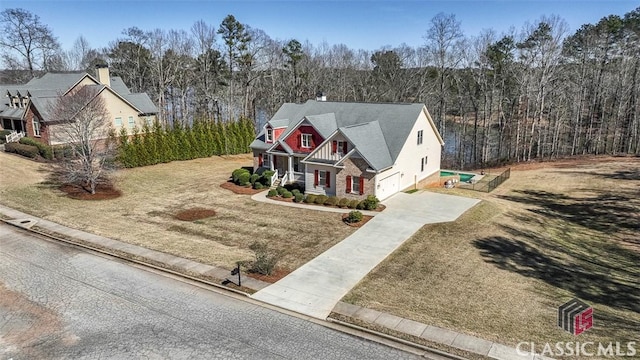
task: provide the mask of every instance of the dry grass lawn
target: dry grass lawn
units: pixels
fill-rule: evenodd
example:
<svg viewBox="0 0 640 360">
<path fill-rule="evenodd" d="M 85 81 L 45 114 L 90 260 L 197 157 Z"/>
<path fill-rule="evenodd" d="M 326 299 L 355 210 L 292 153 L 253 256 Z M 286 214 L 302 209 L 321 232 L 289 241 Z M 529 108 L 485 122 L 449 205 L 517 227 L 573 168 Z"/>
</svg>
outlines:
<svg viewBox="0 0 640 360">
<path fill-rule="evenodd" d="M 253 259 L 253 253 L 248 246 L 255 241 L 267 241 L 271 247 L 285 254 L 278 265 L 292 271 L 357 230 L 342 223 L 340 214 L 305 210 L 254 202 L 246 195 L 237 195 L 218 186 L 228 179 L 233 169 L 252 164 L 249 155 L 207 158 L 118 171 L 115 178 L 115 186 L 124 194 L 117 199 L 98 201 L 85 201 L 70 199 L 46 180 L 49 173 L 48 166 L 5 153 L 0 153 L 0 203 L 31 214 L 71 227 L 209 264 L 232 268 L 236 261 Z M 190 222 L 177 220 L 174 215 L 181 211 L 194 208 L 214 209 L 216 216 Z"/>
<path fill-rule="evenodd" d="M 596 158 L 513 168 L 510 179 L 489 194 L 457 189 L 440 191 L 481 198 L 482 202 L 453 223 L 430 225 L 424 227 L 371 273 L 345 297 L 345 301 L 422 322 L 466 333 L 513 346 L 522 341 L 539 343 L 565 341 L 637 341 L 640 321 L 640 158 Z M 556 324 L 557 307 L 573 297 L 577 297 L 594 306 L 594 327 L 577 338 L 559 329 Z"/>
</svg>

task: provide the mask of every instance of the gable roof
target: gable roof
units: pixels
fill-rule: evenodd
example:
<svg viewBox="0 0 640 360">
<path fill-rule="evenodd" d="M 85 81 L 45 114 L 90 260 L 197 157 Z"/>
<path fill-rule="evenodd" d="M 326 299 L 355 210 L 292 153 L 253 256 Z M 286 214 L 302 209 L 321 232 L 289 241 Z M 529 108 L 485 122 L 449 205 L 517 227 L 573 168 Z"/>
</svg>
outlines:
<svg viewBox="0 0 640 360">
<path fill-rule="evenodd" d="M 30 101 L 46 121 L 48 116 L 48 108 L 60 94 L 65 94 L 83 80 L 88 77 L 94 84 L 86 86 L 92 86 L 101 87 L 108 89 L 130 105 L 137 111 L 142 114 L 157 114 L 157 108 L 146 93 L 131 93 L 120 77 L 110 77 L 111 86 L 107 87 L 86 72 L 66 72 L 62 73 L 47 73 L 41 77 L 32 79 L 27 84 L 17 85 L 0 85 L 0 118 L 9 118 L 22 119 L 26 111 L 26 107 L 20 108 L 14 108 L 10 107 L 11 98 L 6 95 L 14 96 L 18 94 L 22 96 L 29 96 Z"/>
<path fill-rule="evenodd" d="M 353 144 L 374 169 L 379 170 L 394 164 L 418 118 L 425 109 L 424 104 L 361 103 L 329 102 L 310 100 L 303 104 L 286 103 L 275 113 L 270 122 L 288 120 L 290 125 L 282 135 L 283 140 L 303 119 L 308 120 L 319 132 L 326 139 L 338 130 Z M 250 146 L 256 149 L 264 149 L 271 146 L 263 146 L 263 131 Z M 431 119 L 426 116 L 441 145 L 443 143 Z"/>
</svg>

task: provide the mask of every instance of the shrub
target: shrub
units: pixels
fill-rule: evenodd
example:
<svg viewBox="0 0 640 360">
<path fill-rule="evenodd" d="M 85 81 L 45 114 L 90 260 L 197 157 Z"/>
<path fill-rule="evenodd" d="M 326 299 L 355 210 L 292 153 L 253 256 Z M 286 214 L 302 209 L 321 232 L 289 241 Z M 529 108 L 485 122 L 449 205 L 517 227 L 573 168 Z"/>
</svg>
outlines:
<svg viewBox="0 0 640 360">
<path fill-rule="evenodd" d="M 345 198 L 341 198 L 338 203 L 338 207 L 339 206 L 343 208 L 344 208 L 348 207 L 349 203 L 349 199 Z"/>
<path fill-rule="evenodd" d="M 250 176 L 251 176 L 248 171 L 246 173 L 242 173 L 238 176 L 238 180 L 237 184 L 241 186 L 245 186 L 250 184 Z"/>
<path fill-rule="evenodd" d="M 52 150 L 53 156 L 55 159 L 59 159 L 70 158 L 74 157 L 74 151 L 72 147 L 68 145 L 54 145 L 56 146 L 52 146 Z"/>
<path fill-rule="evenodd" d="M 365 208 L 365 200 L 362 200 L 358 202 L 357 209 L 362 210 L 366 209 Z"/>
<path fill-rule="evenodd" d="M 254 182 L 253 184 L 253 188 L 257 190 L 263 189 L 265 187 L 259 182 Z"/>
<path fill-rule="evenodd" d="M 348 207 L 352 209 L 356 209 L 359 203 L 359 200 L 357 200 L 353 199 L 355 200 L 350 200 L 348 204 Z"/>
<path fill-rule="evenodd" d="M 35 158 L 39 155 L 39 151 L 37 147 L 29 145 L 18 143 L 6 143 L 5 146 L 5 152 L 15 153 L 27 157 L 31 158 Z"/>
<path fill-rule="evenodd" d="M 294 195 L 302 193 L 299 191 L 301 190 L 296 189 L 292 189 L 294 190 L 291 190 L 291 193 Z"/>
<path fill-rule="evenodd" d="M 260 178 L 260 175 L 256 174 L 252 174 L 250 178 L 250 182 L 252 185 L 256 183 Z"/>
<path fill-rule="evenodd" d="M 305 203 L 314 203 L 317 196 L 318 195 L 310 194 L 306 196 L 304 200 Z"/>
<path fill-rule="evenodd" d="M 285 190 L 282 194 L 281 194 L 283 198 L 292 198 L 293 196 L 294 195 L 290 192 Z"/>
<path fill-rule="evenodd" d="M 338 203 L 338 198 L 334 196 L 331 196 L 326 200 L 324 205 L 331 206 L 336 206 Z"/>
<path fill-rule="evenodd" d="M 270 275 L 274 270 L 276 265 L 280 258 L 280 254 L 273 251 L 269 248 L 267 242 L 261 242 L 257 241 L 253 243 L 248 247 L 254 252 L 255 260 L 251 265 L 249 271 L 265 275 Z"/>
<path fill-rule="evenodd" d="M 294 194 L 294 202 L 299 203 L 303 201 L 304 199 L 304 195 L 302 193 L 298 192 L 299 193 Z"/>
<path fill-rule="evenodd" d="M 268 171 L 264 171 L 261 176 L 259 181 L 264 185 L 267 186 L 271 186 L 271 178 L 275 172 L 270 170 L 266 170 Z"/>
<path fill-rule="evenodd" d="M 12 132 L 9 130 L 0 130 L 0 144 L 4 144 L 6 141 L 6 135 L 8 135 Z"/>
<path fill-rule="evenodd" d="M 242 185 L 240 179 L 241 176 L 245 177 L 246 175 L 246 183 L 249 183 L 251 175 L 249 171 L 247 169 L 241 168 L 237 169 L 232 172 L 232 179 L 234 183 L 238 185 Z"/>
<path fill-rule="evenodd" d="M 276 197 L 278 194 L 276 190 L 274 189 L 270 189 L 267 195 L 267 197 Z"/>
<path fill-rule="evenodd" d="M 379 199 L 373 195 L 368 195 L 366 199 L 363 200 L 363 209 L 368 210 L 374 210 L 378 207 L 379 201 Z"/>
<path fill-rule="evenodd" d="M 318 195 L 315 200 L 314 202 L 315 204 L 324 205 L 328 199 L 329 198 L 325 195 Z"/>
<path fill-rule="evenodd" d="M 284 192 L 287 191 L 284 187 L 280 186 L 279 185 L 276 189 L 276 191 L 277 191 L 279 195 L 283 195 Z"/>
<path fill-rule="evenodd" d="M 37 147 L 40 155 L 41 156 L 46 159 L 52 160 L 51 159 L 53 158 L 52 153 L 51 147 L 40 142 L 32 138 L 27 137 L 23 137 L 18 141 L 22 144 L 33 146 Z"/>
<path fill-rule="evenodd" d="M 346 222 L 351 223 L 355 223 L 359 222 L 363 220 L 363 215 L 360 211 L 354 210 L 356 211 L 350 211 L 348 215 L 345 219 Z"/>
</svg>

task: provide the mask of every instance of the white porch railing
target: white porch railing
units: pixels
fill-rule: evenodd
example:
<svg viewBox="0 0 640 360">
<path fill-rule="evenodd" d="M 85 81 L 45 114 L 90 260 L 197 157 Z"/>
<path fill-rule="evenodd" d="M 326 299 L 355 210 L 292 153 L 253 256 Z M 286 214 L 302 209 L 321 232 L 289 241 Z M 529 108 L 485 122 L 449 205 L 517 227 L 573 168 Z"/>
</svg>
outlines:
<svg viewBox="0 0 640 360">
<path fill-rule="evenodd" d="M 288 184 L 289 182 L 289 173 L 290 172 L 286 171 L 282 178 L 281 183 L 281 185 Z"/>
<path fill-rule="evenodd" d="M 18 142 L 20 139 L 21 138 L 25 136 L 24 132 L 17 132 L 13 131 L 13 132 L 5 136 L 6 140 L 7 143 L 16 142 Z"/>
<path fill-rule="evenodd" d="M 270 184 L 273 185 L 276 181 L 278 178 L 278 169 L 275 169 L 273 174 L 270 180 Z"/>
<path fill-rule="evenodd" d="M 293 182 L 300 183 L 304 183 L 304 173 L 302 172 L 294 172 L 289 174 L 290 181 Z"/>
</svg>

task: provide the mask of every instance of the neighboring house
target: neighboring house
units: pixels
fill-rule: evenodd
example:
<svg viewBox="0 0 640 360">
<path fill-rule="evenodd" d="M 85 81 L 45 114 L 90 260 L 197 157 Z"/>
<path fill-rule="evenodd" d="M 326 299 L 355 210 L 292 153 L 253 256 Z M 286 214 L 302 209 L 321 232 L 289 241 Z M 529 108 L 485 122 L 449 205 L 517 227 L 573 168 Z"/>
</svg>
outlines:
<svg viewBox="0 0 640 360">
<path fill-rule="evenodd" d="M 56 134 L 56 127 L 64 126 L 64 122 L 57 121 L 49 118 L 49 113 L 52 107 L 60 96 L 65 96 L 75 90 L 85 86 L 95 87 L 97 94 L 103 99 L 114 129 L 118 135 L 123 127 L 130 133 L 134 127 L 140 128 L 146 123 L 151 124 L 155 121 L 158 110 L 146 93 L 131 93 L 120 77 L 111 77 L 107 67 L 97 67 L 95 77 L 86 73 L 48 73 L 39 78 L 35 78 L 23 85 L 0 85 L 0 127 L 6 130 L 22 132 L 27 136 L 49 145 L 54 145 L 64 143 Z"/>
<path fill-rule="evenodd" d="M 252 143 L 255 171 L 266 169 L 275 170 L 282 183 L 298 182 L 304 185 L 306 193 L 351 198 L 362 198 L 372 194 L 382 200 L 400 191 L 414 186 L 432 176 L 439 176 L 441 149 L 444 144 L 426 107 L 422 104 L 392 104 L 331 102 L 310 100 L 303 104 L 285 103 L 275 114 Z"/>
</svg>

